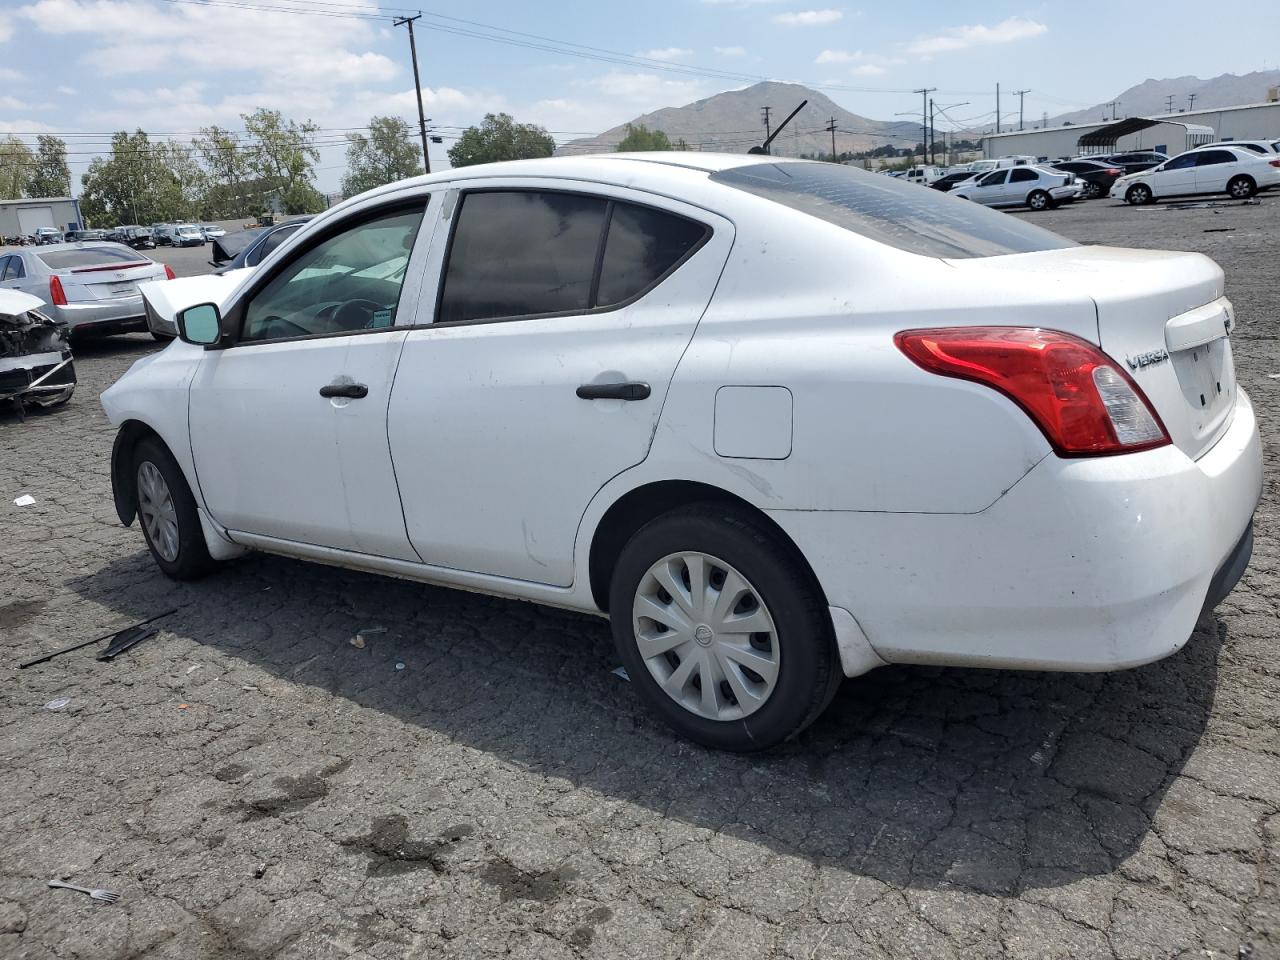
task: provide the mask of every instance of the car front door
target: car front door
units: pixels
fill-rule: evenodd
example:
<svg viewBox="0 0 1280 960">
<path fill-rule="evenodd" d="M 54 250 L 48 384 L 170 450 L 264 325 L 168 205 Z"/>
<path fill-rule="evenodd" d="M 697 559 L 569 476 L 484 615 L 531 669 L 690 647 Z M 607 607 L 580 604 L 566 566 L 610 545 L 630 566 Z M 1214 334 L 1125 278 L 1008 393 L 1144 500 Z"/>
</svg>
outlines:
<svg viewBox="0 0 1280 960">
<path fill-rule="evenodd" d="M 1232 151 L 1219 149 L 1221 150 L 1206 150 L 1198 153 L 1195 171 L 1196 193 L 1226 193 L 1228 181 L 1241 167 L 1239 159 Z"/>
<path fill-rule="evenodd" d="M 213 519 L 234 533 L 416 561 L 407 539 L 386 434 L 386 409 L 407 323 L 415 316 L 426 249 L 418 240 L 427 199 L 419 196 L 351 213 L 264 270 L 224 313 L 224 331 L 231 331 L 231 345 L 206 352 L 189 388 L 189 420 L 197 480 Z"/>
<path fill-rule="evenodd" d="M 574 538 L 589 501 L 609 479 L 646 458 L 673 371 L 708 303 L 732 245 L 733 227 L 726 219 L 679 202 L 621 188 L 565 187 L 559 181 L 511 181 L 450 195 L 439 230 L 448 232 L 447 254 L 428 266 L 428 277 L 439 277 L 435 323 L 408 334 L 392 394 L 388 429 L 409 537 L 423 560 L 433 565 L 560 586 L 572 583 Z"/>
<path fill-rule="evenodd" d="M 1186 153 L 1167 161 L 1162 167 L 1158 168 L 1149 175 L 1149 182 L 1156 197 L 1187 195 L 1196 193 L 1196 173 L 1197 155 L 1193 153 Z"/>
<path fill-rule="evenodd" d="M 972 199 L 986 205 L 1000 205 L 1006 201 L 1008 169 L 1000 169 L 987 174 L 980 178 L 971 193 Z"/>
</svg>

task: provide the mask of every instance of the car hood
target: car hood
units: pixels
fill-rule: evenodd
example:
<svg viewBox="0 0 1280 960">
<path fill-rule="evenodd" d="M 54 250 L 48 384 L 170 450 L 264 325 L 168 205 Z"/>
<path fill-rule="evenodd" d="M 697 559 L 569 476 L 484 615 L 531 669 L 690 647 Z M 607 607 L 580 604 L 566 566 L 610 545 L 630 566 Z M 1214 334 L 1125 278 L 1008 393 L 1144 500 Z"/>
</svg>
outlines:
<svg viewBox="0 0 1280 960">
<path fill-rule="evenodd" d="M 251 273 L 253 269 L 232 270 L 220 275 L 207 275 L 171 280 L 160 280 L 138 284 L 138 288 L 149 308 L 164 321 L 175 323 L 176 312 L 194 305 L 204 303 L 215 303 L 221 308 L 227 298 L 239 285 L 244 276 Z"/>
<path fill-rule="evenodd" d="M 9 316 L 18 316 L 32 310 L 38 310 L 44 307 L 45 303 L 34 296 L 14 290 L 0 289 L 0 315 Z"/>
</svg>

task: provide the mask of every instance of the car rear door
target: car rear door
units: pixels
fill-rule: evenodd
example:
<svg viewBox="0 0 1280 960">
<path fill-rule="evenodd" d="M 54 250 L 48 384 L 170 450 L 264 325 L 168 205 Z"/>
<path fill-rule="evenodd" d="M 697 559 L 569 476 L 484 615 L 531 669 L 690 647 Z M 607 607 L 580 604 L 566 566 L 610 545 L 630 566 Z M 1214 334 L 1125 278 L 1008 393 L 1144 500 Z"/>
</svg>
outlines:
<svg viewBox="0 0 1280 960">
<path fill-rule="evenodd" d="M 1202 150 L 1197 156 L 1197 163 L 1195 169 L 1196 193 L 1221 193 L 1226 192 L 1228 180 L 1239 171 L 1243 165 L 1235 153 L 1225 149 Z"/>
<path fill-rule="evenodd" d="M 435 241 L 428 277 L 439 277 L 435 313 L 406 339 L 391 399 L 388 430 L 409 538 L 424 560 L 433 565 L 562 586 L 572 583 L 574 542 L 581 518 L 592 497 L 609 479 L 646 458 L 673 371 L 715 289 L 735 234 L 729 221 L 700 208 L 633 190 L 514 179 L 461 190 L 445 207 L 447 245 Z"/>
<path fill-rule="evenodd" d="M 1011 203 L 1025 204 L 1030 193 L 1042 186 L 1039 182 L 1039 174 L 1034 170 L 1028 167 L 1016 167 L 1010 172 L 1006 194 L 1006 200 Z"/>
</svg>

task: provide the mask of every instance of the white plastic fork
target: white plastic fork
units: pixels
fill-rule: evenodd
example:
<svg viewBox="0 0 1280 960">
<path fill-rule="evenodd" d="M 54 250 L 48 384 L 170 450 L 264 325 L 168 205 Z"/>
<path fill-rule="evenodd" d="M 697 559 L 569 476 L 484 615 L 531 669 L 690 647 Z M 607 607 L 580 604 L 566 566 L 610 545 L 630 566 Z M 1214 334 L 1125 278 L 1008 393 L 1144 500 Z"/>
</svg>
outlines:
<svg viewBox="0 0 1280 960">
<path fill-rule="evenodd" d="M 120 897 L 118 893 L 105 889 L 89 889 L 56 880 L 49 880 L 47 886 L 55 888 L 65 888 L 86 894 L 92 898 L 107 903 L 116 903 Z"/>
</svg>

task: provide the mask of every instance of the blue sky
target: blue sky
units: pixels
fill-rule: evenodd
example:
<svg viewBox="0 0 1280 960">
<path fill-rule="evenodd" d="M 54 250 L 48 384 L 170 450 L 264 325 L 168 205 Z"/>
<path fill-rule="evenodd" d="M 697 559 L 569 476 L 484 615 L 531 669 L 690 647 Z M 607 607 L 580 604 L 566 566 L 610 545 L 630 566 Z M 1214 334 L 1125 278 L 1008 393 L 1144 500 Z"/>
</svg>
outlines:
<svg viewBox="0 0 1280 960">
<path fill-rule="evenodd" d="M 1147 77 L 1240 73 L 1279 66 L 1280 8 L 1269 2 L 1247 2 L 1249 29 L 1240 31 L 1238 18 L 1206 16 L 1206 5 L 1183 0 L 1161 4 L 1098 4 L 944 3 L 846 4 L 828 0 L 652 0 L 641 3 L 538 3 L 501 1 L 433 3 L 418 24 L 418 45 L 429 114 L 446 137 L 490 111 L 502 110 L 550 129 L 559 141 L 594 133 L 661 106 L 679 105 L 765 77 L 818 84 L 837 104 L 877 119 L 920 108 L 916 87 L 939 87 L 938 103 L 970 102 L 950 112 L 958 119 L 991 124 L 996 82 L 1006 90 L 1025 88 L 1027 117 L 1053 114 L 1103 101 Z M 325 128 L 319 185 L 335 189 L 343 167 L 342 132 L 382 113 L 416 119 L 406 31 L 367 15 L 401 9 L 367 0 L 0 0 L 0 132 L 68 134 L 73 173 L 82 171 L 109 131 L 129 127 L 181 137 L 211 122 L 239 129 L 239 115 L 264 105 Z M 494 34 L 493 26 L 558 41 L 504 34 L 522 46 L 458 33 Z M 626 54 L 622 62 L 591 50 L 594 58 L 571 55 L 565 43 Z M 1011 96 L 1002 103 L 1007 117 L 1017 106 Z M 442 162 L 448 140 L 432 152 Z"/>
</svg>

